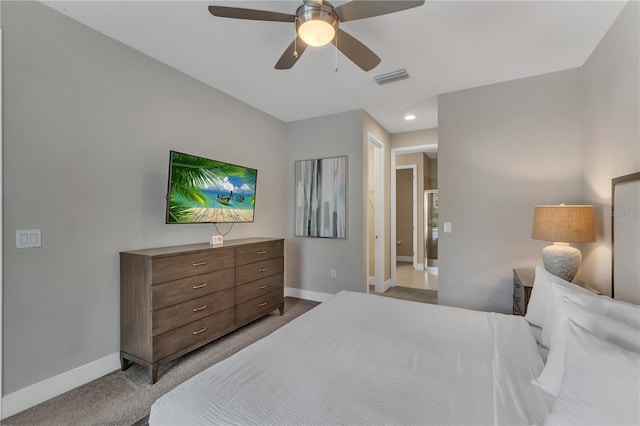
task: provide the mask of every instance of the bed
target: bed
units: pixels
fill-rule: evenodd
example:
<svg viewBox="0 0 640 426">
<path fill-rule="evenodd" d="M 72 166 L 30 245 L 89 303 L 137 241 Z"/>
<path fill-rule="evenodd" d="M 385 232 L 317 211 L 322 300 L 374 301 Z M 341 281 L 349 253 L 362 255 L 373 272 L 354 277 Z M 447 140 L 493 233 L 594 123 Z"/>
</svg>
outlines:
<svg viewBox="0 0 640 426">
<path fill-rule="evenodd" d="M 427 419 L 434 424 L 541 424 L 548 414 L 543 393 L 529 382 L 542 370 L 543 363 L 529 325 L 523 318 L 405 301 L 361 293 L 341 292 L 269 336 L 210 368 L 157 400 L 152 408 L 149 424 L 424 424 Z"/>
<path fill-rule="evenodd" d="M 640 306 L 600 296 L 537 267 L 533 289 L 525 317 L 425 304 L 360 293 L 341 292 L 268 336 L 188 380 L 158 399 L 151 407 L 149 425 L 242 424 L 275 425 L 389 424 L 398 425 L 443 425 L 640 424 Z M 640 292 L 638 280 L 624 278 L 636 296 Z M 621 276 L 616 276 L 616 287 L 621 284 Z M 631 241 L 638 246 L 640 238 Z"/>
</svg>

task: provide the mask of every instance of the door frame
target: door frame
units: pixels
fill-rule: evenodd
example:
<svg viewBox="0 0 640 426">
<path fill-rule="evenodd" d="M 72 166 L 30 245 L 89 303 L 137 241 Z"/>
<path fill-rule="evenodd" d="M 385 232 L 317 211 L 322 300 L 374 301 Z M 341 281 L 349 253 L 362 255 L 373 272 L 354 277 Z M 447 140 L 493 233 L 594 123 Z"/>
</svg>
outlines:
<svg viewBox="0 0 640 426">
<path fill-rule="evenodd" d="M 388 287 L 385 282 L 385 264 L 384 249 L 386 245 L 384 228 L 385 218 L 384 169 L 384 143 L 378 140 L 375 136 L 368 132 L 367 135 L 367 199 L 369 186 L 368 177 L 369 176 L 368 169 L 369 165 L 368 156 L 368 150 L 371 146 L 374 150 L 374 183 L 373 187 L 374 191 L 374 232 L 375 236 L 374 249 L 375 274 L 373 283 L 375 287 L 375 291 L 382 293 L 386 291 Z M 369 292 L 369 282 L 368 278 L 369 268 L 369 224 L 371 220 L 368 207 L 365 209 L 367 229 L 366 258 L 366 291 Z"/>
<path fill-rule="evenodd" d="M 422 152 L 435 152 L 438 148 L 438 143 L 434 144 L 421 145 L 393 148 L 391 150 L 391 172 L 390 202 L 391 206 L 390 231 L 391 235 L 390 239 L 391 265 L 391 286 L 396 286 L 396 265 L 397 250 L 395 242 L 397 241 L 396 218 L 397 213 L 396 208 L 396 176 L 395 172 L 397 164 L 396 156 L 400 154 Z"/>
<path fill-rule="evenodd" d="M 418 219 L 417 196 L 418 185 L 417 184 L 417 172 L 418 168 L 417 164 L 408 164 L 406 165 L 397 165 L 395 168 L 395 173 L 399 170 L 412 170 L 412 264 L 414 269 L 417 269 L 418 265 Z M 397 255 L 396 260 L 397 262 Z"/>
</svg>

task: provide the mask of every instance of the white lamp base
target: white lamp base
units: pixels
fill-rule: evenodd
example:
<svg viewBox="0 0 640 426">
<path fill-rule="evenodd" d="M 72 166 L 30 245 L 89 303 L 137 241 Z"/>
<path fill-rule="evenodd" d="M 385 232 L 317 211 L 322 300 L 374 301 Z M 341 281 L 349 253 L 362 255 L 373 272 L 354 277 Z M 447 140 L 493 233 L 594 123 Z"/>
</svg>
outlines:
<svg viewBox="0 0 640 426">
<path fill-rule="evenodd" d="M 546 246 L 542 252 L 543 263 L 546 270 L 556 276 L 570 282 L 575 278 L 581 263 L 582 257 L 580 250 L 571 246 L 567 243 L 555 243 L 552 245 Z"/>
</svg>

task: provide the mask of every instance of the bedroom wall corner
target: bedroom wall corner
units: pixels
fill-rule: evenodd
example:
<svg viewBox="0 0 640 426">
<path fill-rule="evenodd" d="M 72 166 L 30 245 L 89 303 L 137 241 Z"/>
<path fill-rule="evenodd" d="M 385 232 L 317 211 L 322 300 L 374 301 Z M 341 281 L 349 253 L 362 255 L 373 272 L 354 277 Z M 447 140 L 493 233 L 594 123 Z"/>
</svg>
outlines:
<svg viewBox="0 0 640 426">
<path fill-rule="evenodd" d="M 583 261 L 580 278 L 606 295 L 611 293 L 611 178 L 640 171 L 640 85 L 640 2 L 630 0 L 584 65 L 582 70 L 583 80 L 584 174 L 584 194 L 585 202 L 593 204 L 596 212 L 597 242 L 582 245 Z M 625 253 L 616 253 L 616 257 L 625 255 Z"/>
<path fill-rule="evenodd" d="M 286 153 L 284 157 L 286 205 L 285 285 L 290 288 L 321 293 L 335 294 L 342 290 L 361 292 L 365 289 L 364 242 L 364 229 L 361 222 L 364 216 L 363 195 L 364 183 L 363 110 L 357 110 L 343 113 L 297 121 L 288 123 L 285 140 L 286 144 Z M 295 221 L 294 210 L 295 202 L 294 171 L 295 161 L 324 158 L 348 155 L 347 200 L 347 239 L 296 237 L 294 227 Z M 330 269 L 336 270 L 336 278 L 330 278 Z"/>
<path fill-rule="evenodd" d="M 452 233 L 443 233 L 441 227 L 439 242 L 439 303 L 497 312 L 511 312 L 513 295 L 512 268 L 534 266 L 541 263 L 540 253 L 546 242 L 531 239 L 531 227 L 534 204 L 580 203 L 582 196 L 582 133 L 580 68 L 553 73 L 441 95 L 438 100 L 439 223 L 452 222 Z"/>
</svg>

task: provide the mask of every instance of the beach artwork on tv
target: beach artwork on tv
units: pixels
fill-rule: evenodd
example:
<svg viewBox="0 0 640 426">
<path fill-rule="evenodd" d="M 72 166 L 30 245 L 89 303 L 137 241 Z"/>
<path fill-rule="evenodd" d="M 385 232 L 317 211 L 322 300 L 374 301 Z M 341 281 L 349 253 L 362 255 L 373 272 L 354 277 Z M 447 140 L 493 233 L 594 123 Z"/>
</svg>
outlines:
<svg viewBox="0 0 640 426">
<path fill-rule="evenodd" d="M 257 170 L 251 168 L 173 151 L 171 153 L 167 219 L 167 223 L 220 223 L 253 222 L 254 218 Z"/>
</svg>

